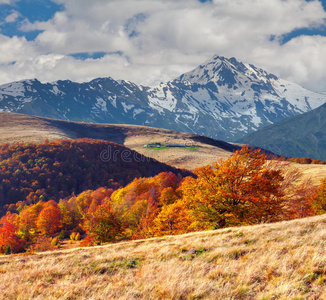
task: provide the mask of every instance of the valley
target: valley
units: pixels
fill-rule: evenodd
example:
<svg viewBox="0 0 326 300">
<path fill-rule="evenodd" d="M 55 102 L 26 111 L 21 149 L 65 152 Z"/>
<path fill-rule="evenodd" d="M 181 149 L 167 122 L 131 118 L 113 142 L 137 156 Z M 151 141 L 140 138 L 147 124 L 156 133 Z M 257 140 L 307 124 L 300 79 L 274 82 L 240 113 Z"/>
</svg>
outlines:
<svg viewBox="0 0 326 300">
<path fill-rule="evenodd" d="M 60 139 L 69 139 L 88 138 L 105 140 L 123 145 L 144 155 L 158 160 L 178 168 L 192 169 L 209 163 L 220 158 L 225 158 L 230 155 L 233 151 L 241 148 L 241 146 L 236 144 L 232 144 L 193 134 L 143 126 L 131 125 L 95 124 L 63 121 L 12 113 L 0 112 L 0 143 L 27 142 L 32 142 L 41 143 L 46 139 L 53 141 Z M 192 151 L 180 148 L 164 149 L 158 151 L 148 148 L 144 148 L 144 145 L 153 142 L 167 143 L 168 142 L 189 142 L 196 144 L 196 151 Z"/>
</svg>

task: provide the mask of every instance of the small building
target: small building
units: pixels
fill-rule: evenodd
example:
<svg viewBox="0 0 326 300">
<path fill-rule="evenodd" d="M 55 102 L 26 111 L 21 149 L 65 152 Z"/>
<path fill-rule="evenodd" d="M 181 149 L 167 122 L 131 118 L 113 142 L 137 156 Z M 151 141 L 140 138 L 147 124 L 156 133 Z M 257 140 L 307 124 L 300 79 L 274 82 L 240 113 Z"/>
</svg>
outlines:
<svg viewBox="0 0 326 300">
<path fill-rule="evenodd" d="M 166 143 L 166 145 L 164 146 L 169 147 L 187 147 L 186 144 L 187 143 Z"/>
</svg>

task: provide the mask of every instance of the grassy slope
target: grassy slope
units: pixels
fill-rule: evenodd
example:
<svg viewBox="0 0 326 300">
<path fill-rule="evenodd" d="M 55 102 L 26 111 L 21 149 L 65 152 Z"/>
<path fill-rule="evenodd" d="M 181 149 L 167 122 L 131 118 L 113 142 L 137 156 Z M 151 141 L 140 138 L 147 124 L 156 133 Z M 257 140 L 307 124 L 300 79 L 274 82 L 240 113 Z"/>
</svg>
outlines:
<svg viewBox="0 0 326 300">
<path fill-rule="evenodd" d="M 230 155 L 232 151 L 239 148 L 239 146 L 193 134 L 142 126 L 128 125 L 92 124 L 62 121 L 11 113 L 0 112 L 0 143 L 11 142 L 42 142 L 46 139 L 52 140 L 63 139 L 75 139 L 84 137 L 107 140 L 121 144 L 142 154 L 178 168 L 184 168 L 191 169 L 208 164 L 220 157 L 224 158 Z M 168 142 L 188 142 L 196 145 L 197 150 L 195 151 L 180 148 L 166 149 L 159 151 L 142 147 L 146 144 L 155 142 L 165 143 Z"/>
<path fill-rule="evenodd" d="M 112 244 L 90 248 L 82 248 L 53 252 L 41 253 L 28 256 L 0 256 L 0 267 L 2 299 L 309 299 L 326 299 L 326 258 L 325 254 L 326 242 L 326 215 L 315 217 L 287 222 L 246 227 L 230 228 L 219 230 Z M 193 255 L 186 252 L 193 248 L 200 251 Z"/>
</svg>

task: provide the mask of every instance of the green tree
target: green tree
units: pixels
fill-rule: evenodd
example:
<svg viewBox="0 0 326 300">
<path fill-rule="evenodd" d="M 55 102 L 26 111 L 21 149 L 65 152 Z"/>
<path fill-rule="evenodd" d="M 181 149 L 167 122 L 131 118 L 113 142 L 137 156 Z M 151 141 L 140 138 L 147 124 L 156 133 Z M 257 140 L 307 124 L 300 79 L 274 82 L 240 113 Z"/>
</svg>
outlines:
<svg viewBox="0 0 326 300">
<path fill-rule="evenodd" d="M 99 243 L 112 242 L 116 240 L 119 235 L 122 231 L 122 227 L 120 221 L 112 211 L 109 205 L 99 205 L 94 213 L 88 214 L 85 220 L 84 227 L 86 231 L 88 236 L 94 241 Z"/>
</svg>

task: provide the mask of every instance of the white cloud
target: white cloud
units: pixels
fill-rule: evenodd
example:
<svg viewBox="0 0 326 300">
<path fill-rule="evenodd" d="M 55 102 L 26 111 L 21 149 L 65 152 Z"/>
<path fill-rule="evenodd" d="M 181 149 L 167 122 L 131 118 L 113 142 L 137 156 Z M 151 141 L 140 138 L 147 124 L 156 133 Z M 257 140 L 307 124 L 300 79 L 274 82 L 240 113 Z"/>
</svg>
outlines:
<svg viewBox="0 0 326 300">
<path fill-rule="evenodd" d="M 326 72 L 325 74 L 326 59 L 325 55 L 326 51 L 326 37 L 322 36 L 300 36 L 293 39 L 287 43 L 281 46 L 275 44 L 275 47 L 271 47 L 269 53 L 267 52 L 263 55 L 257 50 L 258 54 L 257 57 L 261 62 L 263 64 L 271 71 L 282 77 L 295 82 L 306 87 L 306 88 L 317 91 L 326 91 Z"/>
<path fill-rule="evenodd" d="M 27 41 L 24 37 L 19 37 L 15 36 L 11 38 L 8 37 L 0 34 L 0 64 L 4 64 L 14 62 L 12 61 L 17 61 L 24 60 L 32 56 L 34 56 L 38 54 L 34 49 L 33 45 Z"/>
<path fill-rule="evenodd" d="M 11 14 L 6 17 L 4 21 L 6 23 L 12 23 L 16 21 L 20 16 L 20 13 L 16 11 L 12 11 Z"/>
<path fill-rule="evenodd" d="M 211 3 L 201 3 L 196 0 L 177 1 L 173 0 L 92 0 L 56 0 L 66 8 L 56 13 L 52 19 L 46 22 L 23 23 L 21 29 L 26 31 L 37 30 L 42 31 L 33 43 L 22 39 L 14 38 L 7 40 L 2 44 L 0 35 L 0 62 L 7 63 L 12 59 L 18 63 L 0 66 L 0 79 L 36 77 L 44 81 L 68 78 L 72 80 L 84 81 L 101 76 L 110 76 L 116 79 L 126 79 L 142 84 L 151 84 L 172 79 L 196 66 L 215 54 L 223 55 L 227 57 L 233 56 L 245 62 L 249 62 L 314 90 L 326 90 L 326 73 L 323 69 L 325 49 L 325 36 L 298 37 L 283 45 L 278 42 L 281 36 L 299 28 L 310 28 L 325 25 L 326 14 L 319 1 L 287 0 L 215 0 Z M 110 52 L 122 51 L 123 55 L 107 55 L 100 59 L 82 61 L 74 59 L 68 55 L 76 52 Z M 10 43 L 14 46 L 13 54 L 7 53 Z M 275 36 L 274 41 L 269 38 Z"/>
<path fill-rule="evenodd" d="M 3 4 L 11 4 L 15 2 L 17 0 L 0 0 L 0 5 Z"/>
</svg>

